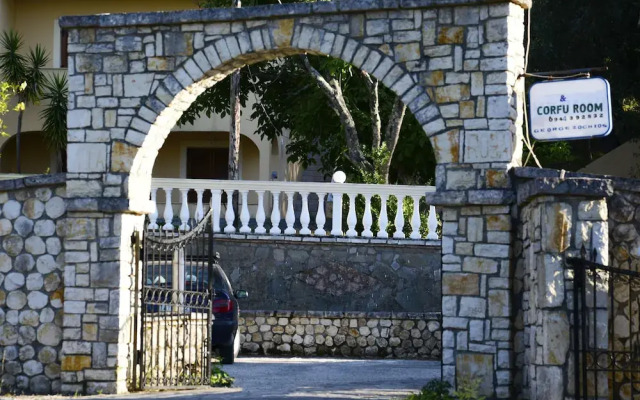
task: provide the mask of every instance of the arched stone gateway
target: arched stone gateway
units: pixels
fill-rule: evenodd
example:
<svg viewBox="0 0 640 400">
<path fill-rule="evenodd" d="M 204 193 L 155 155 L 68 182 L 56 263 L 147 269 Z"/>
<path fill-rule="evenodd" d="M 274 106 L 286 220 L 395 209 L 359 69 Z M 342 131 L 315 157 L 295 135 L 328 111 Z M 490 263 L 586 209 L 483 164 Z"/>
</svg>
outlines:
<svg viewBox="0 0 640 400">
<path fill-rule="evenodd" d="M 517 77 L 524 71 L 524 9 L 530 7 L 530 0 L 383 0 L 371 1 L 355 0 L 249 8 L 61 18 L 60 25 L 69 32 L 68 196 L 69 200 L 64 243 L 66 251 L 64 325 L 62 363 L 62 390 L 68 393 L 125 392 L 129 349 L 128 331 L 132 261 L 129 243 L 133 230 L 142 228 L 142 215 L 147 211 L 152 168 L 157 154 L 174 123 L 200 93 L 242 65 L 302 53 L 323 54 L 342 59 L 371 74 L 403 99 L 429 136 L 437 157 L 437 193 L 429 199 L 443 208 L 443 377 L 448 380 L 469 376 L 481 379 L 481 391 L 493 399 L 512 397 L 513 329 L 511 325 L 510 275 L 511 207 L 513 192 L 507 170 L 520 163 L 523 81 Z"/>
</svg>

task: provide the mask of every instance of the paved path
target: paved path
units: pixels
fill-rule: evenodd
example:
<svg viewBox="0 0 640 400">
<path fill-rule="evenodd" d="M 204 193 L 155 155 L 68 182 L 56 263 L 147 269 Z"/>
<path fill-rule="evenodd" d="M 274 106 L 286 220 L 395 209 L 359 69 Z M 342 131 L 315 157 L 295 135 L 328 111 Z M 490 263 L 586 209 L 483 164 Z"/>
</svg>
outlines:
<svg viewBox="0 0 640 400">
<path fill-rule="evenodd" d="M 239 400 L 269 399 L 300 400 L 320 399 L 339 400 L 362 399 L 399 399 L 412 392 L 416 392 L 430 380 L 440 378 L 440 363 L 431 361 L 389 360 L 360 360 L 309 358 L 244 358 L 238 359 L 234 365 L 223 367 L 235 380 L 234 388 L 170 392 L 150 393 L 113 396 L 91 396 L 84 399 L 118 399 L 127 400 L 134 399 Z"/>
</svg>

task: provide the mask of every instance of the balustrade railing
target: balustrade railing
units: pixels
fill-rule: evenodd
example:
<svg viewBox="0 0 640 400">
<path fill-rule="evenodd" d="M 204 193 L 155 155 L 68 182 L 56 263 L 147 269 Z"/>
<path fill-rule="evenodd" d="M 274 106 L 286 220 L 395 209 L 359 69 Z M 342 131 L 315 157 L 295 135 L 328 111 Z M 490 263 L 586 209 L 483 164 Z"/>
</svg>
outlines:
<svg viewBox="0 0 640 400">
<path fill-rule="evenodd" d="M 250 234 L 336 236 L 372 238 L 420 239 L 435 240 L 440 239 L 437 231 L 438 223 L 434 206 L 427 205 L 424 199 L 426 193 L 436 191 L 433 186 L 374 185 L 339 183 L 315 183 L 299 182 L 198 180 L 153 178 L 151 196 L 154 211 L 149 215 L 150 221 L 149 229 L 177 230 L 189 230 L 195 221 L 201 220 L 209 208 L 213 206 L 212 221 L 214 232 Z"/>
</svg>

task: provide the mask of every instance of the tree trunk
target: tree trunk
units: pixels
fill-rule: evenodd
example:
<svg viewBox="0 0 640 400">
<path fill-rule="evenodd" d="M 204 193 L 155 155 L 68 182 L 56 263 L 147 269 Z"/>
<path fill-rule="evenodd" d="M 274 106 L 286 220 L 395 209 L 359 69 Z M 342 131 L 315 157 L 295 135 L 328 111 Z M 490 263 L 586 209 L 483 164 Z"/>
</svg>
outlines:
<svg viewBox="0 0 640 400">
<path fill-rule="evenodd" d="M 21 133 L 23 114 L 24 110 L 20 110 L 18 114 L 17 128 L 16 135 L 16 173 L 20 174 L 21 172 Z"/>
<path fill-rule="evenodd" d="M 241 109 L 239 92 L 240 88 L 240 70 L 233 73 L 231 80 L 231 90 L 230 94 L 231 108 L 231 124 L 229 138 L 229 163 L 228 178 L 231 180 L 239 180 L 239 158 L 240 140 L 241 118 Z"/>
<path fill-rule="evenodd" d="M 385 163 L 381 166 L 381 170 L 380 172 L 386 184 L 389 184 L 389 172 L 391 163 L 399 137 L 403 121 L 406 111 L 406 107 L 399 97 L 396 97 L 391 115 L 390 115 L 386 130 L 385 141 L 387 148 L 389 152 L 389 156 Z"/>
<path fill-rule="evenodd" d="M 239 169 L 239 157 L 241 130 L 241 115 L 240 92 L 240 82 L 241 74 L 239 69 L 232 74 L 231 79 L 230 102 L 231 124 L 229 138 L 229 153 L 228 176 L 229 180 L 240 180 Z M 234 193 L 232 199 L 235 216 L 234 220 L 237 229 L 240 223 L 239 218 L 240 213 L 239 206 L 239 193 Z M 233 7 L 237 8 L 241 8 L 241 0 L 233 0 Z"/>
<path fill-rule="evenodd" d="M 341 88 L 340 84 L 336 79 L 332 79 L 329 83 L 311 64 L 306 56 L 301 56 L 304 65 L 307 70 L 315 80 L 318 86 L 325 95 L 331 108 L 338 116 L 345 131 L 347 146 L 348 151 L 346 155 L 350 162 L 363 171 L 373 172 L 373 166 L 365 157 L 361 149 L 356 125 L 351 113 L 346 104 Z"/>
<path fill-rule="evenodd" d="M 381 120 L 379 110 L 379 81 L 376 79 L 372 79 L 368 73 L 364 71 L 361 71 L 369 91 L 370 116 L 372 125 L 372 148 L 377 149 L 380 147 L 382 139 L 381 134 Z"/>
</svg>

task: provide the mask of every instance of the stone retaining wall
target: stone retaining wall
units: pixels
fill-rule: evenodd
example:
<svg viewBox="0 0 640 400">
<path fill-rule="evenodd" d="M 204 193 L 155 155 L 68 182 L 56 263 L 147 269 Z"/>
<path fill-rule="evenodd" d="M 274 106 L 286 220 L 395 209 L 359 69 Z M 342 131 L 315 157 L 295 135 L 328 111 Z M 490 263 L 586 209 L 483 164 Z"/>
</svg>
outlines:
<svg viewBox="0 0 640 400">
<path fill-rule="evenodd" d="M 64 220 L 66 214 L 64 176 L 59 175 L 26 178 L 0 182 L 0 275 L 0 381 L 3 387 L 10 387 L 12 392 L 51 393 L 60 391 L 60 382 L 63 308 L 63 274 L 64 254 L 62 250 L 61 238 L 65 229 Z M 93 325 L 93 335 L 97 335 L 97 325 Z M 89 365 L 92 357 L 88 357 Z"/>
<path fill-rule="evenodd" d="M 377 313 L 264 311 L 243 311 L 239 322 L 243 354 L 351 357 L 384 358 L 410 358 L 439 360 L 441 353 L 441 342 L 440 317 L 439 313 Z"/>
<path fill-rule="evenodd" d="M 611 266 L 616 268 L 629 269 L 640 272 L 640 180 L 621 180 L 614 182 L 616 191 L 613 197 L 608 201 L 609 207 L 609 223 L 611 259 Z"/>
<path fill-rule="evenodd" d="M 261 310 L 306 310 L 374 312 L 380 310 L 388 312 L 439 312 L 441 308 L 440 290 L 441 248 L 439 241 L 398 241 L 388 244 L 384 240 L 370 239 L 342 239 L 330 238 L 322 242 L 317 238 L 247 237 L 243 235 L 216 235 L 214 249 L 221 254 L 220 262 L 235 289 L 248 289 L 250 296 L 240 304 L 244 309 Z"/>
</svg>

